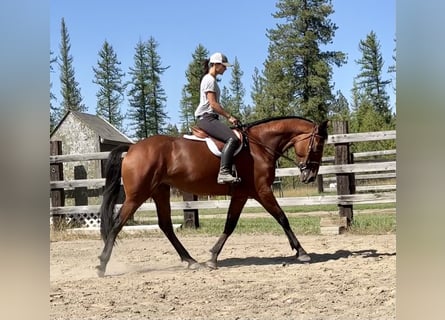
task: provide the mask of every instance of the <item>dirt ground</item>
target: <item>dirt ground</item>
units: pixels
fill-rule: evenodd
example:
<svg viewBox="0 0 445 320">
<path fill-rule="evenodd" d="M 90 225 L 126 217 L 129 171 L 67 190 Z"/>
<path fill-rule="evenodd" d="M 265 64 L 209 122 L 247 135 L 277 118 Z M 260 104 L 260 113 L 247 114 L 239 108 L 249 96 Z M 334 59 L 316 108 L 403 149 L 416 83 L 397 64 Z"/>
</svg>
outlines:
<svg viewBox="0 0 445 320">
<path fill-rule="evenodd" d="M 98 278 L 95 271 L 102 245 L 101 240 L 80 240 L 52 242 L 50 246 L 50 319 L 257 319 L 395 319 L 396 279 L 396 235 L 375 235 L 299 236 L 300 241 L 313 260 L 310 264 L 297 263 L 285 235 L 233 235 L 229 239 L 221 253 L 217 270 L 202 269 L 190 270 L 182 263 L 171 245 L 163 235 L 140 238 L 123 238 L 114 249 L 105 278 Z M 217 237 L 193 236 L 179 236 L 181 241 L 193 257 L 201 263 L 209 258 L 208 251 L 216 241 Z"/>
</svg>

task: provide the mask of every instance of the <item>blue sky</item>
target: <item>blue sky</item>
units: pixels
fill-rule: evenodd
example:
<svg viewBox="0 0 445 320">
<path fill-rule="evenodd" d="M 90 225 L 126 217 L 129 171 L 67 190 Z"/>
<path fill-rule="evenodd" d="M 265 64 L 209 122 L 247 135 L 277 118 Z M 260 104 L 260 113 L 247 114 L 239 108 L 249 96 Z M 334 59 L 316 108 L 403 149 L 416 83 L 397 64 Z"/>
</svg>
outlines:
<svg viewBox="0 0 445 320">
<path fill-rule="evenodd" d="M 139 40 L 145 41 L 152 37 L 159 43 L 158 52 L 164 67 L 169 66 L 160 80 L 167 96 L 166 110 L 170 118 L 167 122 L 175 124 L 179 122 L 179 109 L 182 88 L 185 84 L 185 72 L 192 59 L 192 54 L 200 43 L 211 53 L 218 51 L 225 53 L 232 62 L 236 56 L 244 74 L 242 80 L 246 90 L 245 103 L 251 103 L 250 93 L 254 68 L 263 69 L 263 64 L 266 58 L 269 41 L 265 30 L 274 28 L 279 21 L 273 18 L 272 14 L 276 12 L 275 1 L 239 0 L 228 0 L 217 2 L 198 0 L 189 1 L 179 0 L 146 1 L 142 0 L 117 1 L 113 0 L 76 0 L 50 0 L 50 46 L 55 55 L 59 55 L 61 20 L 63 16 L 69 34 L 76 80 L 79 84 L 84 103 L 88 108 L 89 113 L 95 114 L 97 85 L 92 82 L 94 75 L 92 67 L 97 65 L 98 54 L 105 40 L 112 45 L 121 63 L 122 70 L 127 73 L 133 62 L 135 47 Z M 329 17 L 338 27 L 332 44 L 327 49 L 345 52 L 348 57 L 348 62 L 340 68 L 334 68 L 333 81 L 336 90 L 340 90 L 349 100 L 354 76 L 358 75 L 359 69 L 355 61 L 362 56 L 358 49 L 359 41 L 364 39 L 371 30 L 375 32 L 380 43 L 384 64 L 384 78 L 388 79 L 394 76 L 386 74 L 387 67 L 394 63 L 393 59 L 396 33 L 395 0 L 332 0 L 335 13 Z M 55 72 L 51 74 L 52 90 L 58 100 L 52 103 L 57 105 L 61 102 L 59 72 L 55 64 Z M 222 76 L 221 86 L 228 86 L 231 76 L 230 69 Z M 387 90 L 391 97 L 392 106 L 395 100 L 392 88 L 388 86 Z M 126 101 L 121 105 L 122 113 L 126 111 L 127 105 Z"/>
</svg>

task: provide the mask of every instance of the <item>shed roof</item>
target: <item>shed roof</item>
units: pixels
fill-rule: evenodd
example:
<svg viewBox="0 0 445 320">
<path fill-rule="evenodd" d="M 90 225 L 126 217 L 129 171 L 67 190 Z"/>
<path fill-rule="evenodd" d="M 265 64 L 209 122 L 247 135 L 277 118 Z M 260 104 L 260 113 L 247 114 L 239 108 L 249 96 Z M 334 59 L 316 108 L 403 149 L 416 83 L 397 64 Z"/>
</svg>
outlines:
<svg viewBox="0 0 445 320">
<path fill-rule="evenodd" d="M 82 122 L 86 124 L 89 128 L 98 134 L 101 139 L 101 142 L 112 142 L 133 143 L 133 141 L 121 132 L 111 124 L 100 116 L 74 111 L 69 111 L 61 120 L 57 126 L 54 130 L 53 133 L 57 130 L 60 125 L 70 113 L 72 114 Z"/>
</svg>

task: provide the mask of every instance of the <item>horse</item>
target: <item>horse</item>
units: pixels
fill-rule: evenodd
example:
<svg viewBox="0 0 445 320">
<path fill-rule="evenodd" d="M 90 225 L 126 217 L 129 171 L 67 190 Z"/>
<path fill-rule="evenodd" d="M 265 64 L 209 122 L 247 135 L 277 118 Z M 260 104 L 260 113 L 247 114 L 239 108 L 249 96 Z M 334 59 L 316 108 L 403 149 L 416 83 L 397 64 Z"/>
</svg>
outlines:
<svg viewBox="0 0 445 320">
<path fill-rule="evenodd" d="M 293 160 L 300 170 L 300 180 L 306 184 L 314 181 L 318 172 L 323 152 L 323 148 L 328 136 L 327 132 L 328 120 L 319 124 L 301 117 L 289 116 L 264 119 L 232 128 L 241 132 L 244 138 L 243 147 L 235 157 L 234 162 L 240 181 L 236 184 L 218 184 L 217 179 L 220 163 L 220 159 L 209 151 L 206 143 L 167 135 L 153 135 L 132 145 L 121 145 L 111 151 L 107 160 L 105 185 L 100 212 L 100 232 L 105 245 L 99 258 L 100 264 L 96 267 L 99 278 L 104 276 L 118 233 L 143 202 L 151 197 L 155 203 L 159 227 L 173 246 L 181 259 L 191 269 L 203 267 L 188 252 L 176 236 L 172 225 L 170 199 L 170 187 L 175 187 L 183 191 L 197 195 L 230 195 L 231 197 L 223 232 L 210 251 L 210 259 L 204 263 L 207 268 L 217 269 L 217 259 L 225 243 L 234 230 L 247 199 L 252 198 L 258 201 L 266 210 L 282 227 L 289 241 L 292 250 L 296 250 L 296 259 L 301 262 L 308 262 L 312 259 L 303 248 L 291 228 L 288 219 L 276 199 L 271 188 L 275 177 L 275 163 L 289 149 L 293 146 L 298 163 Z M 119 194 L 121 178 L 126 198 L 119 210 L 114 210 Z"/>
</svg>

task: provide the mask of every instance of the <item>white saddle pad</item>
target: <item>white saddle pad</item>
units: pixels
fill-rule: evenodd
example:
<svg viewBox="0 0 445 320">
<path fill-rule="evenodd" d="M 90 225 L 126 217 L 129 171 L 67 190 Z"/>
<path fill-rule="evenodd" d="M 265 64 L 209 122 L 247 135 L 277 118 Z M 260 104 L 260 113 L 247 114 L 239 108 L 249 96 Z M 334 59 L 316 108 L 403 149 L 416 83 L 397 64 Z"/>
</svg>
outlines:
<svg viewBox="0 0 445 320">
<path fill-rule="evenodd" d="M 200 138 L 194 135 L 184 135 L 182 136 L 186 139 L 192 140 L 199 141 L 207 142 L 206 143 L 209 149 L 212 153 L 218 157 L 222 156 L 221 155 L 221 152 L 216 145 L 212 139 L 207 137 L 208 138 Z M 235 152 L 234 155 L 236 155 L 241 151 L 242 147 L 242 142 Z M 239 132 L 235 132 L 236 135 L 240 138 L 241 138 Z"/>
</svg>

